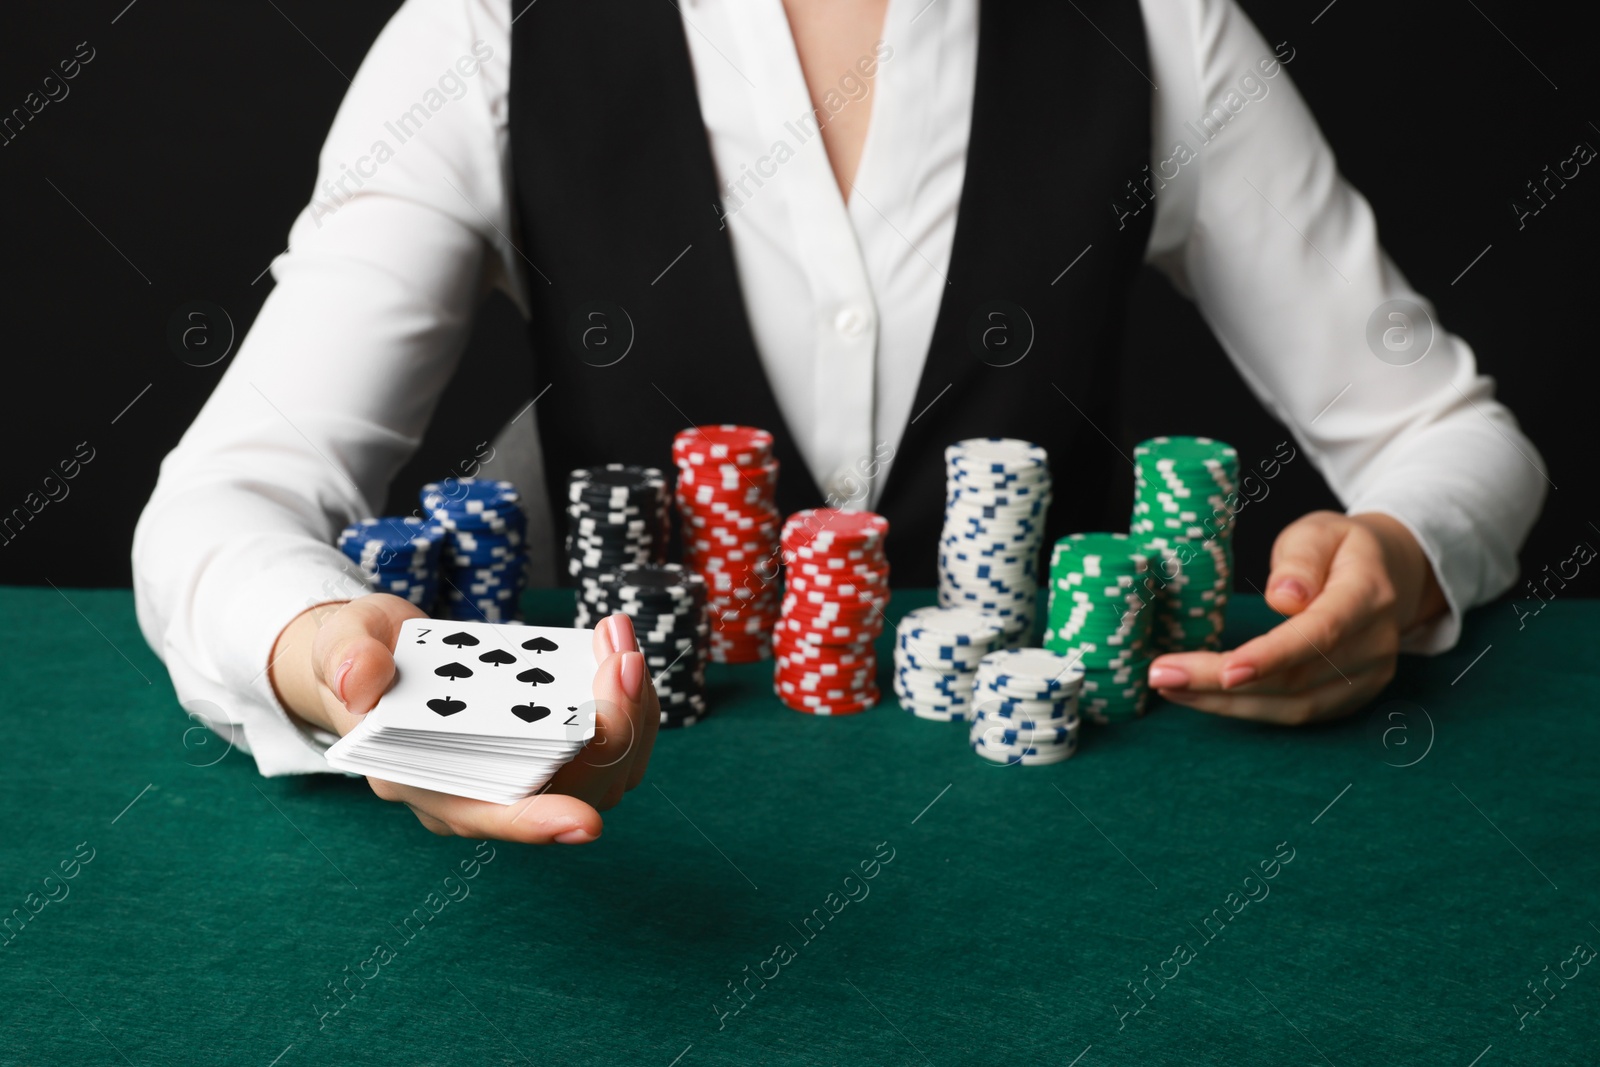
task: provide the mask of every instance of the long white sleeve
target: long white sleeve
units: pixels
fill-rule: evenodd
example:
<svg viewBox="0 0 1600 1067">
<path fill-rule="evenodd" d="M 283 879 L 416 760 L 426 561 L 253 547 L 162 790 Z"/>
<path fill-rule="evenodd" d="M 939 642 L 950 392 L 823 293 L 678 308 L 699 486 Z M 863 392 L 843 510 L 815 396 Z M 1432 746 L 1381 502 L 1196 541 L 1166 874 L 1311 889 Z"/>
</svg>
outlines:
<svg viewBox="0 0 1600 1067">
<path fill-rule="evenodd" d="M 295 726 L 274 697 L 266 672 L 272 645 L 285 625 L 309 606 L 366 592 L 331 542 L 340 526 L 377 510 L 391 478 L 415 448 L 459 357 L 477 300 L 504 265 L 509 212 L 502 169 L 507 27 L 492 20 L 499 6 L 456 0 L 408 0 L 375 42 L 338 113 L 320 159 L 317 191 L 292 228 L 288 250 L 272 264 L 277 284 L 215 391 L 162 468 L 158 485 L 136 529 L 133 551 L 136 603 L 144 635 L 165 662 L 184 706 L 255 757 L 264 775 L 325 771 L 324 742 Z"/>
<path fill-rule="evenodd" d="M 1149 257 L 1189 294 L 1258 399 L 1280 418 L 1350 512 L 1384 512 L 1405 524 L 1419 540 L 1442 586 L 1452 612 L 1406 641 L 1413 651 L 1440 651 L 1456 643 L 1462 611 L 1504 591 L 1516 579 L 1517 550 L 1539 512 L 1547 482 L 1541 460 L 1509 411 L 1493 399 L 1493 381 L 1478 373 L 1471 347 L 1441 327 L 1431 305 L 1410 286 L 1381 248 L 1371 207 L 1339 174 L 1334 156 L 1284 67 L 1260 63 L 1277 57 L 1233 0 L 1146 0 L 1157 84 L 1154 173 L 1167 187 L 1160 189 Z M 1403 299 L 1423 308 L 1433 331 L 1432 347 L 1420 361 L 1401 366 L 1415 351 L 1381 360 L 1368 342 L 1369 323 L 1382 304 Z M 1401 323 L 1382 315 L 1379 331 Z M 1412 331 L 1426 323 L 1410 315 Z"/>
</svg>

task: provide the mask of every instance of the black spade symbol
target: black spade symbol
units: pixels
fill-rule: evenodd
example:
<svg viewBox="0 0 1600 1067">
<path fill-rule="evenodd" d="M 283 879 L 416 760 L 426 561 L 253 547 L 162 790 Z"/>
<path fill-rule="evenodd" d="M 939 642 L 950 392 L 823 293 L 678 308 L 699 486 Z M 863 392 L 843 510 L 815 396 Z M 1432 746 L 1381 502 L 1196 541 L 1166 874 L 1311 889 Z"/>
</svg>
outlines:
<svg viewBox="0 0 1600 1067">
<path fill-rule="evenodd" d="M 492 664 L 496 667 L 516 662 L 516 657 L 504 649 L 494 649 L 480 655 L 479 659 L 483 662 Z"/>
<path fill-rule="evenodd" d="M 549 683 L 554 681 L 554 676 L 542 669 L 536 667 L 520 673 L 516 676 L 518 681 L 536 685 Z"/>
<path fill-rule="evenodd" d="M 427 706 L 442 717 L 447 717 L 465 709 L 466 704 L 461 701 L 452 699 L 448 695 L 441 699 L 432 699 L 427 702 Z"/>
<path fill-rule="evenodd" d="M 514 706 L 510 709 L 512 713 L 525 722 L 532 723 L 551 715 L 551 710 L 547 707 L 528 704 L 520 704 Z"/>
<path fill-rule="evenodd" d="M 480 643 L 477 638 L 466 632 L 458 632 L 443 638 L 443 643 L 455 647 L 466 647 L 475 646 Z"/>
<path fill-rule="evenodd" d="M 521 648 L 539 653 L 558 650 L 558 645 L 547 637 L 538 636 L 522 644 Z"/>
<path fill-rule="evenodd" d="M 462 679 L 473 676 L 473 671 L 461 663 L 452 662 L 436 668 L 435 674 L 449 679 Z"/>
</svg>

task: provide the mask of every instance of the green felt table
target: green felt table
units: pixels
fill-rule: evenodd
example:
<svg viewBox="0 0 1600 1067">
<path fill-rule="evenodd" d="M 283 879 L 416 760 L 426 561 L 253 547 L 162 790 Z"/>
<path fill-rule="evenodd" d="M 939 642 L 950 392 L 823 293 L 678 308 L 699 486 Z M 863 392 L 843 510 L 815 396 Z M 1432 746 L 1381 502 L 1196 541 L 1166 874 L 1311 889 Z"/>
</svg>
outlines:
<svg viewBox="0 0 1600 1067">
<path fill-rule="evenodd" d="M 403 807 L 378 802 L 362 781 L 326 775 L 262 780 L 250 759 L 195 731 L 138 631 L 127 591 L 0 590 L 6 740 L 0 747 L 5 833 L 0 849 L 0 911 L 30 915 L 0 940 L 0 1063 L 137 1064 L 929 1064 L 1592 1064 L 1600 1047 L 1600 967 L 1578 962 L 1599 939 L 1594 658 L 1600 603 L 1555 601 L 1521 630 L 1505 606 L 1472 615 L 1459 648 L 1436 659 L 1409 659 L 1373 713 L 1313 729 L 1274 729 L 1161 705 L 1137 723 L 1089 731 L 1073 760 L 1038 769 L 990 765 L 968 750 L 963 726 L 918 721 L 891 704 L 837 721 L 794 714 L 774 701 L 762 664 L 711 670 L 712 717 L 691 729 L 661 734 L 647 782 L 607 816 L 604 838 L 584 848 L 490 846 L 429 835 Z M 1257 599 L 1235 606 L 1233 636 L 1262 631 L 1272 620 Z M 561 595 L 530 595 L 531 622 L 564 622 Z M 895 594 L 893 615 L 931 600 L 914 591 Z"/>
</svg>

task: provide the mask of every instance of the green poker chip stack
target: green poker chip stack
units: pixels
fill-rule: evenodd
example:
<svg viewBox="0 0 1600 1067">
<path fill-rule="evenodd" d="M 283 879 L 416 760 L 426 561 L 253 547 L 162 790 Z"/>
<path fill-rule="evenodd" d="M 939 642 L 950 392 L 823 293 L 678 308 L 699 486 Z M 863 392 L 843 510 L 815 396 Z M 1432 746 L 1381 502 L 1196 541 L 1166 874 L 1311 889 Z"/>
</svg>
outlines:
<svg viewBox="0 0 1600 1067">
<path fill-rule="evenodd" d="M 1066 536 L 1055 543 L 1050 564 L 1048 615 L 1043 647 L 1080 662 L 1086 670 L 1079 694 L 1079 713 L 1098 723 L 1126 721 L 1143 715 L 1147 698 L 1147 668 L 1156 651 L 1152 632 L 1155 616 L 1150 578 L 1152 559 L 1137 539 L 1123 533 L 1080 533 Z"/>
<path fill-rule="evenodd" d="M 1153 636 L 1157 652 L 1220 650 L 1234 567 L 1232 538 L 1239 472 L 1237 450 L 1222 442 L 1203 437 L 1153 437 L 1134 448 L 1135 496 L 1130 532 L 1150 557 L 1151 586 L 1155 590 Z"/>
</svg>

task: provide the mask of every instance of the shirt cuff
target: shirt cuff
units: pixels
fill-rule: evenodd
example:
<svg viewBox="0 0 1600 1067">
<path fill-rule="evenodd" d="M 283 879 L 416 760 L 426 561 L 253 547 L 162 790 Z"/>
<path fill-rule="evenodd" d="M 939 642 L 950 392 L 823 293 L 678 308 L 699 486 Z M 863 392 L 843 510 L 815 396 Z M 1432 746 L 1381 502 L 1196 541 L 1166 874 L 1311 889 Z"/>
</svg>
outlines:
<svg viewBox="0 0 1600 1067">
<path fill-rule="evenodd" d="M 313 543 L 299 546 L 237 585 L 229 594 L 218 660 L 241 672 L 251 670 L 250 676 L 235 676 L 228 687 L 247 704 L 233 724 L 231 741 L 252 755 L 262 776 L 314 773 L 340 773 L 327 764 L 324 753 L 338 738 L 330 732 L 305 724 L 291 716 L 279 700 L 270 680 L 268 668 L 276 641 L 286 626 L 306 610 L 324 604 L 352 599 L 370 592 L 359 572 L 347 566 L 341 554 L 331 547 Z"/>
<path fill-rule="evenodd" d="M 1413 627 L 1401 635 L 1400 652 L 1433 655 L 1449 651 L 1459 642 L 1464 612 L 1469 603 L 1469 590 L 1476 587 L 1475 575 L 1468 575 L 1476 544 L 1471 522 L 1458 512 L 1446 511 L 1428 514 L 1425 519 L 1416 514 L 1421 508 L 1396 501 L 1375 498 L 1354 502 L 1346 514 L 1380 513 L 1402 524 L 1418 542 L 1439 584 L 1449 609 L 1444 615 Z"/>
</svg>

